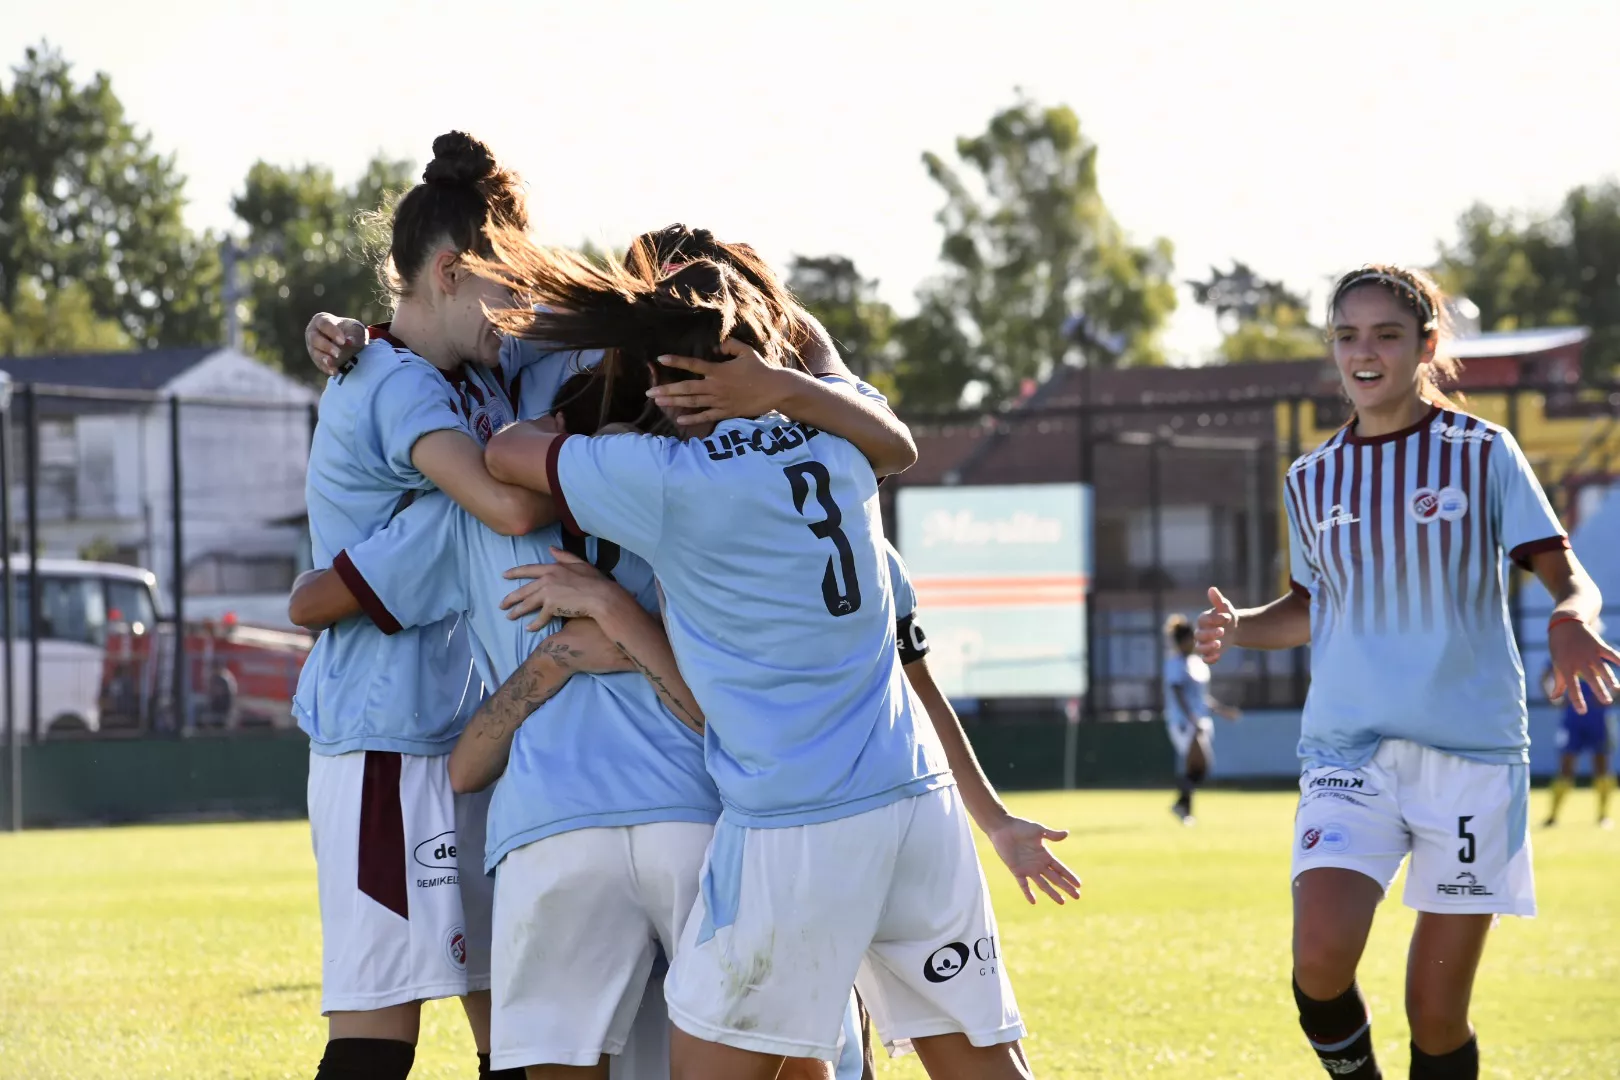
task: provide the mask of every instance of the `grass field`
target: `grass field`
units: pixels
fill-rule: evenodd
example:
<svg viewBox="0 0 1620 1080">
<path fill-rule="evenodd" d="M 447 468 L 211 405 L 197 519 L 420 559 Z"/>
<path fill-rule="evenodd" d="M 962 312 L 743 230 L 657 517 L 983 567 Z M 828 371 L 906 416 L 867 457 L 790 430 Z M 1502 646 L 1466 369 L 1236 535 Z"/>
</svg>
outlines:
<svg viewBox="0 0 1620 1080">
<path fill-rule="evenodd" d="M 321 1051 L 325 1028 L 317 1016 L 320 942 L 307 825 L 291 822 L 52 831 L 0 836 L 0 858 L 8 868 L 0 904 L 0 1078 L 308 1078 Z M 1200 798 L 1198 828 L 1181 829 L 1160 793 L 1087 792 L 1020 796 L 1017 810 L 1073 831 L 1062 852 L 1086 881 L 1080 905 L 1027 907 L 998 863 L 991 868 L 1008 963 L 1030 1031 L 1029 1052 L 1040 1077 L 1302 1078 L 1321 1075 L 1295 1027 L 1287 980 L 1288 864 L 1293 800 L 1286 794 L 1211 793 Z M 1620 1077 L 1620 835 L 1591 825 L 1589 792 L 1578 792 L 1560 828 L 1535 836 L 1541 918 L 1504 921 L 1494 934 L 1479 981 L 1475 1010 L 1488 1078 Z M 1400 985 L 1411 914 L 1395 902 L 1382 911 L 1362 972 L 1386 1076 L 1405 1076 L 1407 1054 Z M 455 1002 L 428 1005 L 414 1077 L 472 1077 L 472 1044 Z M 912 1060 L 892 1064 L 879 1056 L 886 1077 L 921 1077 Z"/>
</svg>

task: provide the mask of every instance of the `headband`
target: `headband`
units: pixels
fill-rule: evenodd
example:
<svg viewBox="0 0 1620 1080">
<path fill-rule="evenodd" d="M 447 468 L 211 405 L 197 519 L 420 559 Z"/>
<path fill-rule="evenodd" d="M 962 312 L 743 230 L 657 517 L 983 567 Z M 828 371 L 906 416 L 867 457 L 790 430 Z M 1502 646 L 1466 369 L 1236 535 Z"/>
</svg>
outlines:
<svg viewBox="0 0 1620 1080">
<path fill-rule="evenodd" d="M 1349 290 L 1362 284 L 1377 282 L 1392 287 L 1408 296 L 1423 316 L 1422 329 L 1428 329 L 1430 325 L 1435 322 L 1436 316 L 1433 308 L 1427 297 L 1411 283 L 1402 278 L 1377 270 L 1368 269 L 1360 272 L 1341 282 L 1334 295 L 1334 303 Z"/>
</svg>

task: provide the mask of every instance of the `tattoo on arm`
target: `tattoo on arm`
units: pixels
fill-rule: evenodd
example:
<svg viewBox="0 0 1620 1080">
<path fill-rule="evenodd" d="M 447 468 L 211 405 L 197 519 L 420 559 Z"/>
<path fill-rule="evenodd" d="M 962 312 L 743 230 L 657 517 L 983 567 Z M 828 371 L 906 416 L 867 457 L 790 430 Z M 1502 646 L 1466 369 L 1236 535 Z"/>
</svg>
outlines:
<svg viewBox="0 0 1620 1080">
<path fill-rule="evenodd" d="M 553 647 L 549 638 L 494 694 L 479 707 L 469 726 L 477 739 L 504 740 L 530 715 L 559 691 L 566 680 L 551 679 L 536 659 L 542 655 L 551 658 L 560 668 L 569 669 L 565 653 L 576 657 L 580 654 L 562 642 Z"/>
<path fill-rule="evenodd" d="M 677 718 L 697 732 L 703 733 L 705 725 L 704 718 L 688 706 L 681 696 L 672 691 L 663 679 L 644 664 L 621 642 L 615 641 L 614 644 L 649 682 L 653 687 L 657 695 Z"/>
</svg>

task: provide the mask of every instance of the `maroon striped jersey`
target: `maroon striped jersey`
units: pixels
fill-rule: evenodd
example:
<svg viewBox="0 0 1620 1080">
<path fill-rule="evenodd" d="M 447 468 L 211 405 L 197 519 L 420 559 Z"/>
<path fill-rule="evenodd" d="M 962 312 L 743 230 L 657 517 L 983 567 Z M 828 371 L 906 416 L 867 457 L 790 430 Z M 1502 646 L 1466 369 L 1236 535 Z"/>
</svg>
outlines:
<svg viewBox="0 0 1620 1080">
<path fill-rule="evenodd" d="M 1310 596 L 1312 629 L 1311 682 L 1303 717 L 1300 753 L 1308 765 L 1359 766 L 1372 756 L 1382 738 L 1403 738 L 1474 760 L 1524 763 L 1529 752 L 1524 675 L 1507 608 L 1503 555 L 1523 565 L 1537 552 L 1569 546 L 1567 537 L 1512 433 L 1477 417 L 1435 406 L 1417 425 L 1385 435 L 1362 439 L 1347 426 L 1291 466 L 1283 495 L 1289 522 L 1293 587 Z"/>
</svg>

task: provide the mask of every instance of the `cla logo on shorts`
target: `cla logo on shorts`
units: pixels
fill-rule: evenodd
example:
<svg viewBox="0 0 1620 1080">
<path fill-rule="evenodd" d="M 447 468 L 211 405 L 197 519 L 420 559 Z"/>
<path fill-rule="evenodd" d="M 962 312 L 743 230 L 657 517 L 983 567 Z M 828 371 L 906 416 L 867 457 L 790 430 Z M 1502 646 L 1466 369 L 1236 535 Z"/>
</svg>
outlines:
<svg viewBox="0 0 1620 1080">
<path fill-rule="evenodd" d="M 1305 851 L 1310 851 L 1314 849 L 1320 841 L 1322 835 L 1321 830 L 1313 827 L 1307 829 L 1303 834 L 1301 840 L 1301 848 Z"/>
<path fill-rule="evenodd" d="M 447 958 L 453 967 L 459 970 L 465 970 L 467 955 L 467 947 L 463 927 L 458 926 L 451 929 L 445 941 L 445 946 Z"/>
<path fill-rule="evenodd" d="M 938 949 L 927 958 L 924 968 L 924 976 L 927 981 L 934 983 L 943 983 L 960 974 L 965 968 L 970 952 L 967 946 L 959 942 L 952 942 Z"/>
<path fill-rule="evenodd" d="M 1453 883 L 1438 883 L 1436 887 L 1437 893 L 1444 896 L 1455 897 L 1490 896 L 1494 894 L 1484 886 L 1479 884 L 1476 876 L 1472 872 L 1464 871 L 1457 875 Z"/>
<path fill-rule="evenodd" d="M 1414 520 L 1420 524 L 1428 524 L 1436 520 L 1457 521 L 1467 514 L 1469 503 L 1467 494 L 1461 489 L 1454 486 L 1447 486 L 1437 490 L 1425 487 L 1417 489 L 1411 496 L 1410 509 Z"/>
<path fill-rule="evenodd" d="M 1343 826 L 1335 823 L 1327 823 L 1320 827 L 1313 827 L 1306 829 L 1301 838 L 1301 850 L 1307 852 L 1311 852 L 1320 846 L 1321 850 L 1336 853 L 1345 851 L 1349 844 L 1348 832 Z"/>
<path fill-rule="evenodd" d="M 417 845 L 414 851 L 414 859 L 421 866 L 431 868 L 458 869 L 455 830 L 451 830 L 441 833 Z"/>
</svg>

